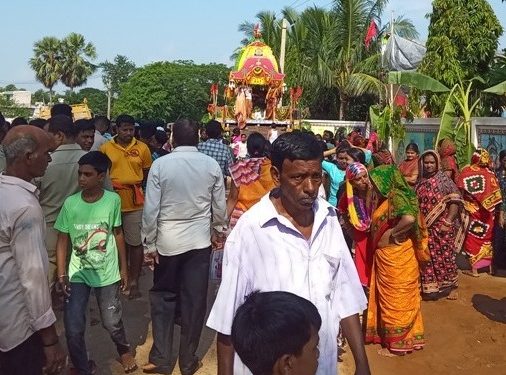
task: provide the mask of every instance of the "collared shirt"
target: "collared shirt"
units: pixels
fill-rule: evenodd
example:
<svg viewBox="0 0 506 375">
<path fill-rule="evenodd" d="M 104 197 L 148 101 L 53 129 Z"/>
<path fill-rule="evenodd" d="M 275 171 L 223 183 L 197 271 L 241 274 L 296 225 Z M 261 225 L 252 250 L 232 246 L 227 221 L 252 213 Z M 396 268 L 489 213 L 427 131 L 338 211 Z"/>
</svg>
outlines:
<svg viewBox="0 0 506 375">
<path fill-rule="evenodd" d="M 44 243 L 45 233 L 44 217 L 38 201 L 36 186 L 30 183 L 15 177 L 0 174 L 0 311 L 0 351 L 9 351 L 22 343 L 34 333 L 53 324 L 57 320 L 51 306 L 51 302 L 47 280 L 48 258 Z"/>
<path fill-rule="evenodd" d="M 52 224 L 55 222 L 59 212 L 66 198 L 74 194 L 79 191 L 78 176 L 78 171 L 79 167 L 78 162 L 81 157 L 87 153 L 77 143 L 61 145 L 51 154 L 51 160 L 43 177 L 38 180 L 37 184 L 40 190 L 40 197 L 39 199 L 45 218 L 47 224 Z"/>
<path fill-rule="evenodd" d="M 233 158 L 232 153 L 228 145 L 223 144 L 221 140 L 211 138 L 204 142 L 199 143 L 197 147 L 199 151 L 211 157 L 217 161 L 221 169 L 224 176 L 230 176 L 229 168 L 233 163 Z"/>
<path fill-rule="evenodd" d="M 122 212 L 141 210 L 142 206 L 135 203 L 134 198 L 134 193 L 131 186 L 141 184 L 144 178 L 144 170 L 150 169 L 152 162 L 151 152 L 146 144 L 134 138 L 127 147 L 120 146 L 114 139 L 104 144 L 100 147 L 100 151 L 108 156 L 112 163 L 110 174 L 113 186 L 124 185 L 121 189 L 115 189 L 120 196 L 122 203 Z"/>
<path fill-rule="evenodd" d="M 108 139 L 103 136 L 98 130 L 95 130 L 94 137 L 94 142 L 90 151 L 98 151 L 103 144 L 109 141 L 108 140 Z"/>
<path fill-rule="evenodd" d="M 323 159 L 322 164 L 322 168 L 328 175 L 330 179 L 330 187 L 329 192 L 328 201 L 332 206 L 336 207 L 338 203 L 337 198 L 337 193 L 340 185 L 345 179 L 345 171 L 339 169 L 337 165 L 333 163 Z"/>
<path fill-rule="evenodd" d="M 226 242 L 223 263 L 223 277 L 217 297 L 207 322 L 208 326 L 225 335 L 230 335 L 233 320 L 236 310 L 253 291 L 288 291 L 310 300 L 317 308 L 322 318 L 322 326 L 320 330 L 320 351 L 318 375 L 337 374 L 337 336 L 341 319 L 363 312 L 367 302 L 348 248 L 344 239 L 335 209 L 322 199 L 316 201 L 313 209 L 315 213 L 311 237 L 308 241 L 288 219 L 277 212 L 268 193 L 262 200 L 241 216 Z M 234 374 L 251 374 L 236 355 L 234 362 Z"/>
<path fill-rule="evenodd" d="M 158 251 L 161 255 L 172 256 L 191 250 L 205 248 L 210 246 L 211 220 L 216 230 L 221 231 L 226 222 L 226 208 L 224 179 L 218 164 L 214 159 L 199 152 L 196 147 L 181 146 L 174 149 L 172 153 L 156 160 L 153 164 L 148 176 L 142 226 L 142 236 L 147 252 Z"/>
</svg>

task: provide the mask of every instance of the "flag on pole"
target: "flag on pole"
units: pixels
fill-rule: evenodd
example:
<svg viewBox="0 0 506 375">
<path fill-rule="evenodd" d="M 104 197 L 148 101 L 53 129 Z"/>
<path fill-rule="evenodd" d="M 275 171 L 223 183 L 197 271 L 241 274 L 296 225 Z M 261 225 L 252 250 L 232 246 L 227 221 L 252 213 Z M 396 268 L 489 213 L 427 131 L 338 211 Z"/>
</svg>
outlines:
<svg viewBox="0 0 506 375">
<path fill-rule="evenodd" d="M 364 40 L 366 48 L 369 48 L 371 42 L 378 34 L 379 33 L 378 28 L 374 20 L 371 20 L 371 22 L 369 26 Z"/>
</svg>

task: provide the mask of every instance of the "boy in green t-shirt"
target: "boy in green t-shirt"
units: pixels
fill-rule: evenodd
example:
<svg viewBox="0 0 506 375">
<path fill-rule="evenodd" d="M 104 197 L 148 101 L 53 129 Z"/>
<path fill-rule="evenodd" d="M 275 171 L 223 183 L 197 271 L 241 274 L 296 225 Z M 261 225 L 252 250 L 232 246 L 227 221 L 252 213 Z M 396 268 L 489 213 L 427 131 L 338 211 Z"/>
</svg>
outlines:
<svg viewBox="0 0 506 375">
<path fill-rule="evenodd" d="M 120 298 L 120 289 L 124 290 L 128 286 L 127 267 L 124 238 L 121 226 L 121 201 L 117 194 L 103 189 L 103 182 L 111 163 L 110 159 L 99 151 L 86 153 L 79 161 L 79 185 L 82 191 L 67 198 L 54 225 L 59 234 L 56 248 L 57 256 L 58 281 L 65 295 L 64 321 L 67 344 L 70 356 L 75 368 L 80 375 L 89 375 L 95 371 L 95 365 L 88 358 L 84 336 L 86 324 L 86 313 L 90 291 L 94 288 L 104 328 L 108 331 L 117 348 L 125 372 L 132 372 L 138 368 L 130 350 L 130 346 L 127 341 L 122 320 L 122 308 Z M 70 240 L 71 255 L 67 274 L 67 252 Z"/>
</svg>

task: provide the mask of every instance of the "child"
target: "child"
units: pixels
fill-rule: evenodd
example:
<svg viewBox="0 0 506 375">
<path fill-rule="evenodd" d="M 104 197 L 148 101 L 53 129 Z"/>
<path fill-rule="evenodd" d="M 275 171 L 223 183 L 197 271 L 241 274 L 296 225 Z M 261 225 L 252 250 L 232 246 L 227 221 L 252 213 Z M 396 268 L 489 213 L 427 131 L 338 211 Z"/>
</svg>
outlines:
<svg viewBox="0 0 506 375">
<path fill-rule="evenodd" d="M 73 364 L 79 375 L 88 375 L 94 373 L 96 364 L 88 359 L 84 337 L 86 322 L 86 310 L 91 289 L 94 288 L 104 328 L 107 329 L 116 346 L 126 373 L 137 370 L 137 365 L 130 351 L 130 346 L 126 339 L 122 318 L 122 308 L 120 300 L 120 287 L 123 291 L 128 284 L 125 244 L 121 224 L 121 206 L 120 197 L 115 193 L 103 189 L 104 178 L 111 165 L 110 159 L 99 151 L 86 153 L 78 162 L 79 185 L 82 190 L 66 199 L 54 227 L 59 232 L 57 244 L 57 258 L 58 280 L 66 297 L 64 311 L 64 321 L 68 350 Z M 66 265 L 67 250 L 70 246 L 71 252 L 68 274 Z"/>
<path fill-rule="evenodd" d="M 243 305 L 238 308 L 233 322 L 231 337 L 235 349 L 241 360 L 254 375 L 265 375 L 296 374 L 313 375 L 317 372 L 319 352 L 318 348 L 319 338 L 318 334 L 321 324 L 321 318 L 316 307 L 309 301 L 292 293 L 278 292 L 253 293 L 247 298 Z"/>
</svg>

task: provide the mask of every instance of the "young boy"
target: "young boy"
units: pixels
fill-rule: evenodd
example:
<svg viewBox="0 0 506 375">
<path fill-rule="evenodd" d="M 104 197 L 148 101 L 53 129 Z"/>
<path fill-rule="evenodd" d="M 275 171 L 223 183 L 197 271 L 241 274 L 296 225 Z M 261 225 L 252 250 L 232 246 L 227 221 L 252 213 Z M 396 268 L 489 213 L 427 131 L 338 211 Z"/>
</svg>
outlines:
<svg viewBox="0 0 506 375">
<path fill-rule="evenodd" d="M 319 352 L 318 348 L 319 340 L 318 332 L 321 325 L 321 318 L 317 309 L 310 301 L 289 292 L 277 292 L 252 293 L 238 309 L 233 322 L 231 337 L 234 348 L 241 360 L 254 375 L 284 375 L 289 374 L 312 375 L 316 374 L 318 363 Z"/>
<path fill-rule="evenodd" d="M 130 350 L 130 346 L 127 341 L 122 320 L 122 308 L 120 300 L 120 287 L 123 291 L 128 286 L 125 246 L 121 225 L 121 206 L 120 197 L 115 193 L 103 189 L 104 178 L 111 165 L 110 159 L 99 151 L 93 151 L 82 156 L 79 161 L 78 180 L 81 191 L 67 198 L 53 227 L 59 232 L 57 244 L 57 257 L 58 281 L 65 295 L 64 322 L 68 349 L 73 365 L 80 375 L 94 374 L 95 366 L 88 358 L 84 337 L 86 322 L 86 310 L 91 289 L 94 288 L 104 328 L 108 331 L 117 348 L 125 372 L 132 372 L 138 368 Z M 71 252 L 69 267 L 67 273 L 67 250 L 70 246 Z"/>
</svg>

